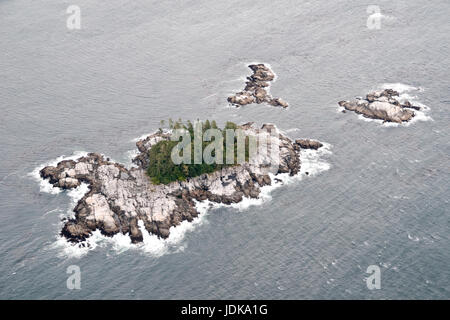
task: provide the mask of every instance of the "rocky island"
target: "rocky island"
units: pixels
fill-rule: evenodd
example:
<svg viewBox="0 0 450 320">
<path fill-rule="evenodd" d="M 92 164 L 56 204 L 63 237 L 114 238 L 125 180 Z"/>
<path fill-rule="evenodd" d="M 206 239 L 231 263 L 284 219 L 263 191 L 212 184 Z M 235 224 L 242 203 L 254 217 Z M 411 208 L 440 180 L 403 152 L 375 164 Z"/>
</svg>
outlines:
<svg viewBox="0 0 450 320">
<path fill-rule="evenodd" d="M 412 110 L 421 110 L 420 106 L 415 106 L 406 100 L 402 101 L 399 97 L 399 92 L 391 89 L 384 89 L 386 90 L 372 92 L 366 95 L 365 99 L 360 98 L 355 101 L 340 101 L 339 105 L 347 110 L 356 112 L 368 118 L 382 120 L 386 122 L 391 122 L 400 123 L 409 121 L 417 114 Z"/>
<path fill-rule="evenodd" d="M 154 184 L 148 174 L 150 151 L 162 141 L 169 141 L 170 133 L 161 130 L 135 143 L 140 153 L 133 159 L 135 166 L 130 169 L 121 164 L 113 162 L 99 153 L 90 153 L 76 160 L 63 160 L 55 166 L 48 166 L 40 170 L 40 178 L 47 179 L 55 187 L 63 189 L 73 189 L 84 183 L 88 184 L 88 192 L 79 200 L 74 209 L 74 217 L 66 221 L 60 234 L 72 242 L 81 242 L 87 239 L 97 228 L 103 235 L 110 236 L 121 233 L 130 237 L 133 243 L 144 241 L 141 227 L 161 238 L 168 238 L 171 227 L 179 225 L 183 220 L 191 221 L 200 214 L 196 208 L 196 201 L 208 200 L 217 203 L 229 204 L 241 202 L 244 197 L 258 198 L 262 187 L 273 183 L 267 164 L 269 154 L 258 156 L 256 161 L 250 161 L 239 165 L 227 166 L 213 172 L 164 184 Z M 292 141 L 288 136 L 277 134 L 279 150 L 279 162 L 275 176 L 283 173 L 295 176 L 301 168 L 300 153 L 302 148 L 318 149 L 323 145 L 317 141 L 305 140 Z M 274 125 L 266 124 L 259 128 L 252 123 L 237 126 L 248 136 L 257 136 L 267 131 L 277 130 Z"/>
<path fill-rule="evenodd" d="M 270 68 L 263 64 L 253 64 L 248 66 L 253 72 L 252 76 L 247 77 L 247 81 L 244 90 L 239 92 L 232 96 L 228 97 L 228 102 L 237 107 L 254 103 L 260 104 L 265 102 L 271 105 L 284 108 L 288 108 L 288 103 L 280 98 L 273 98 L 268 92 L 270 82 L 275 79 L 275 75 Z"/>
</svg>

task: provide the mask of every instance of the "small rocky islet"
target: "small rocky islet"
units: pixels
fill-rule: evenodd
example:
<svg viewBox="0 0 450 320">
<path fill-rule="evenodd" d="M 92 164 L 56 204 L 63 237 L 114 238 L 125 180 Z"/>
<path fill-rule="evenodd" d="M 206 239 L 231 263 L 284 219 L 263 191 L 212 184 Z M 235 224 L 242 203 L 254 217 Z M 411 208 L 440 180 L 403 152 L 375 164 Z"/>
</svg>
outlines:
<svg viewBox="0 0 450 320">
<path fill-rule="evenodd" d="M 340 101 L 338 104 L 346 110 L 353 111 L 367 118 L 397 123 L 407 122 L 413 119 L 416 115 L 415 110 L 419 112 L 422 108 L 414 105 L 407 100 L 401 100 L 399 92 L 392 89 L 385 89 L 383 90 L 371 92 L 367 94 L 365 99 L 359 98 L 354 101 Z"/>
<path fill-rule="evenodd" d="M 244 198 L 259 198 L 261 187 L 275 183 L 269 174 L 267 163 L 268 159 L 259 159 L 254 162 L 246 162 L 240 165 L 229 166 L 214 172 L 187 179 L 186 181 L 177 181 L 166 184 L 153 184 L 146 171 L 149 163 L 149 150 L 160 141 L 170 139 L 170 133 L 159 131 L 136 142 L 139 153 L 133 160 L 135 167 L 127 168 L 123 165 L 112 161 L 97 153 L 90 153 L 76 160 L 62 160 L 55 166 L 47 166 L 40 170 L 40 177 L 47 180 L 55 187 L 67 190 L 76 188 L 83 183 L 88 184 L 88 191 L 78 202 L 73 210 L 75 214 L 73 218 L 66 220 L 60 234 L 71 242 L 82 242 L 91 236 L 93 231 L 98 230 L 104 235 L 113 236 L 120 233 L 129 236 L 133 243 L 143 242 L 140 220 L 148 232 L 162 238 L 168 238 L 171 226 L 178 226 L 183 220 L 191 221 L 199 215 L 196 206 L 196 201 L 208 200 L 215 203 L 229 204 L 241 202 Z M 302 148 L 317 149 L 323 145 L 318 141 L 298 139 L 294 141 L 279 132 L 279 165 L 274 175 L 285 173 L 292 176 L 299 173 L 301 165 L 300 155 Z M 253 123 L 247 123 L 238 127 L 248 135 L 256 136 L 268 130 L 277 130 L 273 124 L 264 124 L 260 129 Z"/>
<path fill-rule="evenodd" d="M 244 89 L 231 96 L 227 99 L 230 104 L 236 107 L 238 107 L 254 103 L 258 104 L 265 103 L 276 107 L 287 108 L 289 103 L 280 98 L 273 98 L 268 92 L 271 83 L 275 78 L 275 74 L 269 67 L 264 64 L 252 64 L 248 66 L 253 72 L 252 75 L 247 77 L 246 85 Z"/>
</svg>

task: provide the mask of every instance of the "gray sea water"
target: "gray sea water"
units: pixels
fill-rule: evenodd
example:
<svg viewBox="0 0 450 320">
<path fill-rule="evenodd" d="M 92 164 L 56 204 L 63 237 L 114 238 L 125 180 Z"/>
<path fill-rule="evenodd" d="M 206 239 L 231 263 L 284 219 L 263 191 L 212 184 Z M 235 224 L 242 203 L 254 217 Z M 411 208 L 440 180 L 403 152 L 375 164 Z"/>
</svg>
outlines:
<svg viewBox="0 0 450 320">
<path fill-rule="evenodd" d="M 0 0 L 0 299 L 169 299 L 180 298 L 205 299 L 217 298 L 264 299 L 450 299 L 449 120 L 450 92 L 450 4 L 449 0 L 361 1 L 180 1 L 116 0 L 110 1 Z M 74 194 L 46 192 L 31 173 L 57 157 L 73 155 L 74 151 L 101 152 L 119 162 L 129 162 L 134 139 L 157 129 L 162 118 L 231 120 L 237 122 L 273 122 L 292 138 L 309 137 L 329 143 L 331 153 L 322 156 L 330 169 L 271 191 L 271 199 L 246 209 L 224 208 L 209 211 L 193 226 L 186 226 L 169 245 L 152 238 L 146 248 L 135 248 L 119 242 L 99 241 L 95 249 L 82 252 L 65 247 L 58 238 L 62 217 L 70 215 Z M 387 82 L 430 108 L 422 121 L 395 127 L 362 120 L 356 114 L 338 112 L 337 101 L 363 95 Z M 270 93 L 291 103 L 288 110 L 261 105 L 251 105 L 238 109 L 227 107 L 226 96 L 242 88 L 249 62 L 269 63 L 277 76 Z M 365 280 L 369 264 L 381 267 L 381 290 L 368 290 Z M 66 29 L 67 8 L 74 3 L 81 8 L 81 30 Z M 81 290 L 67 290 L 67 268 L 74 264 L 81 268 Z M 367 28 L 367 6 L 376 4 L 381 8 L 381 29 Z"/>
</svg>

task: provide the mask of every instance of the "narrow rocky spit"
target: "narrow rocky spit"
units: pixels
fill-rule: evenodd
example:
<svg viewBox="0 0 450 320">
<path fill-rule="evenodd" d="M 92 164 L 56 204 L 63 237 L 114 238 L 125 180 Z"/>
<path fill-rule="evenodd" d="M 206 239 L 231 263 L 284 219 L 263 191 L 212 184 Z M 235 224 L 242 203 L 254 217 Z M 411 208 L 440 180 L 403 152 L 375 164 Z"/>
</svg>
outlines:
<svg viewBox="0 0 450 320">
<path fill-rule="evenodd" d="M 82 242 L 92 235 L 92 232 L 98 229 L 103 235 L 110 236 L 121 233 L 130 237 L 133 243 L 143 242 L 143 236 L 137 221 L 141 221 L 148 232 L 162 238 L 168 238 L 170 231 L 170 227 L 179 225 L 184 220 L 191 221 L 199 215 L 196 206 L 196 201 L 208 200 L 216 203 L 229 204 L 241 202 L 245 198 L 258 198 L 262 187 L 273 183 L 269 173 L 270 155 L 258 156 L 256 160 L 239 165 L 227 167 L 222 170 L 181 181 L 158 185 L 152 184 L 146 172 L 149 161 L 148 156 L 150 148 L 160 141 L 170 139 L 170 134 L 166 132 L 157 132 L 135 143 L 140 153 L 132 160 L 136 166 L 129 169 L 121 164 L 113 162 L 98 153 L 90 153 L 76 160 L 63 160 L 55 166 L 48 166 L 40 170 L 40 177 L 47 180 L 55 187 L 63 189 L 73 189 L 84 183 L 88 184 L 89 191 L 79 200 L 74 209 L 75 216 L 65 222 L 60 234 L 72 242 Z M 279 132 L 279 165 L 275 174 L 287 173 L 292 176 L 298 174 L 300 169 L 300 153 L 302 148 L 318 149 L 323 145 L 319 142 L 301 139 L 294 141 Z M 277 130 L 274 125 L 265 124 L 259 129 L 252 122 L 240 126 L 245 134 L 257 136 L 271 130 Z"/>
<path fill-rule="evenodd" d="M 412 103 L 406 100 L 402 101 L 399 97 L 399 92 L 392 89 L 385 89 L 385 90 L 368 93 L 365 99 L 359 98 L 355 101 L 340 101 L 338 104 L 346 109 L 346 110 L 353 111 L 368 118 L 382 120 L 385 122 L 393 122 L 398 123 L 407 122 L 413 119 L 417 114 L 412 110 L 421 110 L 421 107 L 412 105 Z"/>
<path fill-rule="evenodd" d="M 288 108 L 288 103 L 280 98 L 273 98 L 267 91 L 270 86 L 270 82 L 275 79 L 275 75 L 270 68 L 263 64 L 253 64 L 248 66 L 253 72 L 252 76 L 247 77 L 247 81 L 244 90 L 237 93 L 227 99 L 230 104 L 238 107 L 249 104 L 255 103 L 260 104 L 265 102 L 273 106 L 285 108 Z"/>
</svg>

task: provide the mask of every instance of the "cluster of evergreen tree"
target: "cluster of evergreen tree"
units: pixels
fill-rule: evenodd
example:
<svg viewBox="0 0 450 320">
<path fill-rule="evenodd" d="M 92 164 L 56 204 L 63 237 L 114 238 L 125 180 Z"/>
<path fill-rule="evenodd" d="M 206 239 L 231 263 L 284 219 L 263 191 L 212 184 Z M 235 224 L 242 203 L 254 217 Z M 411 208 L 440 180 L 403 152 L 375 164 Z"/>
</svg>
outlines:
<svg viewBox="0 0 450 320">
<path fill-rule="evenodd" d="M 234 160 L 233 164 L 227 164 L 226 158 L 226 143 L 225 130 L 230 129 L 235 130 L 238 126 L 234 123 L 228 121 L 223 129 L 218 128 L 216 122 L 207 120 L 202 123 L 202 137 L 207 129 L 217 129 L 222 133 L 223 141 L 223 159 L 222 164 L 214 162 L 210 164 L 206 163 L 203 158 L 201 163 L 194 164 L 194 131 L 196 127 L 189 120 L 185 125 L 181 120 L 174 122 L 169 119 L 169 129 L 185 129 L 191 135 L 191 159 L 190 163 L 175 164 L 172 160 L 171 156 L 173 148 L 179 144 L 179 141 L 164 140 L 159 142 L 149 150 L 149 165 L 147 172 L 154 184 L 167 184 L 174 181 L 184 181 L 189 177 L 195 177 L 205 173 L 210 173 L 228 166 L 237 164 L 237 137 L 234 138 Z M 245 161 L 248 161 L 248 136 L 245 139 Z M 202 141 L 202 153 L 209 144 L 214 142 L 214 138 L 212 141 Z M 215 156 L 214 150 L 211 156 Z M 163 120 L 160 124 L 164 125 Z M 164 129 L 160 128 L 161 132 Z"/>
</svg>

